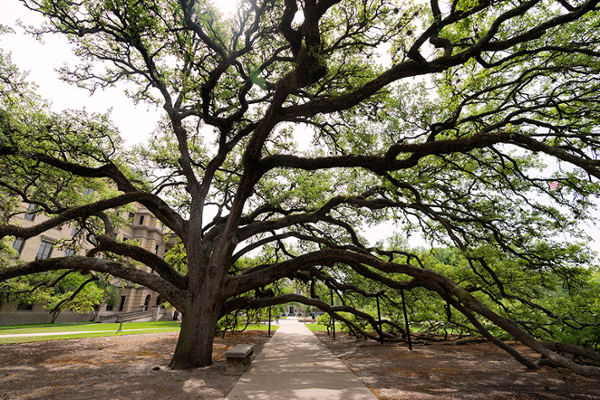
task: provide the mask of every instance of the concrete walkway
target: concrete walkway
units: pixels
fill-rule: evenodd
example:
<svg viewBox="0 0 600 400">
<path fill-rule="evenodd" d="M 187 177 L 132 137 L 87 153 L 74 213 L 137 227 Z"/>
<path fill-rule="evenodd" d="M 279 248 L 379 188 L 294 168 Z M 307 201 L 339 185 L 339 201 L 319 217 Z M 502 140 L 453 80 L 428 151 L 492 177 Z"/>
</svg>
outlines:
<svg viewBox="0 0 600 400">
<path fill-rule="evenodd" d="M 302 324 L 294 318 L 280 321 L 280 326 L 272 339 L 268 342 L 247 371 L 242 375 L 225 400 L 293 400 L 297 399 L 332 400 L 378 400 L 339 359 L 332 353 Z"/>
</svg>

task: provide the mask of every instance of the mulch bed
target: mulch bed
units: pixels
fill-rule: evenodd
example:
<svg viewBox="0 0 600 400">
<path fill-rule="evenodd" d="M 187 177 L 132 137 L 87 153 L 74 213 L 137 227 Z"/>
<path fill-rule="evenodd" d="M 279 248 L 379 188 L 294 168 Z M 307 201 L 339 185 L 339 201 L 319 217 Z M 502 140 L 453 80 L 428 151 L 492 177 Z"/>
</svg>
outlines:
<svg viewBox="0 0 600 400">
<path fill-rule="evenodd" d="M 210 367 L 184 371 L 172 371 L 167 368 L 175 346 L 178 333 L 147 334 L 113 337 L 64 340 L 0 346 L 0 400 L 30 399 L 91 400 L 117 399 L 222 400 L 233 387 L 239 377 L 225 375 L 224 352 L 239 343 L 251 343 L 255 345 L 255 357 L 269 339 L 265 331 L 250 331 L 215 340 L 213 363 Z M 402 343 L 380 345 L 372 341 L 361 340 L 339 333 L 335 342 L 323 332 L 317 332 L 321 341 L 349 367 L 380 400 L 402 399 L 429 400 L 462 399 L 522 400 L 557 399 L 600 399 L 600 378 L 585 378 L 559 368 L 544 367 L 534 372 L 529 372 L 507 354 L 493 345 L 484 343 L 459 346 L 437 343 L 429 345 L 415 345 L 413 353 Z M 533 359 L 537 358 L 534 353 L 518 345 L 519 350 Z"/>
<path fill-rule="evenodd" d="M 527 400 L 550 399 L 600 399 L 600 377 L 588 378 L 576 375 L 567 370 L 560 368 L 543 367 L 536 371 L 529 371 L 505 352 L 488 343 L 469 344 L 459 346 L 437 342 L 429 345 L 418 344 L 413 346 L 413 352 L 409 351 L 406 343 L 380 344 L 370 340 L 359 340 L 344 334 L 337 334 L 337 340 L 333 341 L 325 332 L 317 332 L 317 337 L 353 371 L 380 400 L 413 399 L 439 400 L 444 399 L 512 399 Z M 521 345 L 516 345 L 518 350 L 532 359 L 540 358 L 535 353 Z"/>
<path fill-rule="evenodd" d="M 171 371 L 167 367 L 175 347 L 178 333 L 147 334 L 51 341 L 0 346 L 0 400 L 31 399 L 86 400 L 122 399 L 217 400 L 223 399 L 236 383 L 239 377 L 225 374 L 224 352 L 237 344 L 250 343 L 255 344 L 255 356 L 269 339 L 266 331 L 248 331 L 241 334 L 216 339 L 213 354 L 214 363 L 209 367 L 183 371 Z"/>
</svg>

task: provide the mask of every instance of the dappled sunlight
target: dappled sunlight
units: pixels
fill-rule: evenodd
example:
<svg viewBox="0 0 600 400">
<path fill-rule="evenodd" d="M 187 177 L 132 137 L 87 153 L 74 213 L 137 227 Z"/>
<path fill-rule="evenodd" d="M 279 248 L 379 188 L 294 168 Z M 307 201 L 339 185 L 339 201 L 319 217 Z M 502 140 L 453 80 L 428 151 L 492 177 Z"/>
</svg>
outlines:
<svg viewBox="0 0 600 400">
<path fill-rule="evenodd" d="M 201 387 L 206 386 L 206 384 L 204 380 L 200 379 L 188 379 L 183 383 L 183 387 L 182 389 L 186 392 L 192 392 L 196 389 Z"/>
<path fill-rule="evenodd" d="M 528 371 L 510 356 L 489 343 L 472 344 L 459 346 L 439 343 L 431 344 L 415 343 L 413 352 L 408 350 L 406 343 L 387 343 L 382 345 L 372 341 L 357 340 L 344 334 L 339 334 L 337 340 L 333 341 L 323 333 L 317 333 L 320 339 L 367 387 L 381 399 L 391 400 L 402 399 L 434 400 L 449 399 L 463 399 L 476 400 L 481 399 L 484 392 L 486 399 L 534 399 L 545 398 L 560 399 L 598 398 L 600 394 L 600 383 L 597 378 L 584 378 L 561 369 L 544 368 L 533 372 Z M 516 348 L 534 360 L 536 354 L 517 344 Z"/>
<path fill-rule="evenodd" d="M 214 363 L 210 367 L 181 371 L 171 370 L 167 368 L 178 334 L 156 334 L 41 342 L 2 346 L 0 353 L 0 400 L 6 395 L 10 398 L 64 400 L 142 399 L 161 398 L 172 400 L 186 400 L 192 398 L 207 400 L 222 400 L 234 385 L 238 377 L 225 375 L 225 363 L 222 355 L 227 349 L 244 342 L 253 342 L 257 354 L 269 339 L 265 333 L 251 331 L 216 339 Z"/>
</svg>

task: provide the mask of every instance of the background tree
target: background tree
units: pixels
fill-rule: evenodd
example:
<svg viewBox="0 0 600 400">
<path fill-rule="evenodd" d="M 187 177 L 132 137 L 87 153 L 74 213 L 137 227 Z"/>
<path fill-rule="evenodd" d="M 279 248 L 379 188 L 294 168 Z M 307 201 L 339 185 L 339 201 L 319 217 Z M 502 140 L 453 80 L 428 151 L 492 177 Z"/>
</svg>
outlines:
<svg viewBox="0 0 600 400">
<path fill-rule="evenodd" d="M 52 314 L 51 323 L 54 323 L 63 310 L 68 309 L 78 313 L 89 313 L 93 311 L 108 297 L 107 288 L 109 284 L 105 275 L 102 282 L 96 274 L 89 274 L 85 276 L 74 271 L 53 271 L 48 273 L 36 274 L 16 279 L 0 284 L 0 295 L 3 301 L 8 300 L 28 304 L 44 304 L 44 308 Z"/>
<path fill-rule="evenodd" d="M 171 367 L 186 368 L 209 365 L 217 320 L 232 311 L 297 301 L 332 313 L 347 312 L 374 323 L 373 317 L 352 307 L 345 299 L 354 292 L 370 298 L 386 288 L 411 290 L 418 288 L 434 293 L 467 319 L 483 336 L 532 369 L 535 365 L 486 329 L 490 322 L 556 364 L 584 374 L 599 374 L 599 368 L 578 364 L 556 352 L 560 346 L 541 342 L 535 332 L 486 306 L 485 291 L 460 284 L 406 251 L 370 246 L 360 233 L 364 226 L 393 220 L 406 236 L 419 232 L 429 239 L 460 248 L 485 285 L 512 296 L 511 276 L 498 275 L 489 265 L 487 250 L 526 271 L 548 271 L 565 283 L 571 271 L 587 263 L 571 244 L 556 241 L 560 231 L 585 241 L 576 226 L 589 215 L 600 177 L 598 157 L 598 1 L 464 1 L 417 3 L 391 1 L 289 0 L 243 1 L 237 14 L 227 20 L 207 1 L 140 0 L 24 1 L 25 6 L 48 17 L 46 26 L 30 30 L 36 34 L 57 33 L 67 36 L 82 64 L 63 67 L 63 79 L 93 91 L 123 81 L 133 101 L 144 101 L 162 107 L 165 116 L 146 146 L 125 151 L 107 117 L 76 112 L 53 114 L 23 99 L 2 103 L 1 184 L 5 193 L 39 204 L 52 219 L 29 229 L 3 224 L 0 234 L 27 238 L 69 220 L 95 221 L 85 226 L 98 242 L 91 256 L 40 260 L 0 271 L 0 280 L 42 271 L 78 269 L 104 272 L 152 288 L 185 315 Z M 132 202 L 142 203 L 180 239 L 185 252 L 186 272 L 138 247 L 116 241 L 109 211 Z M 113 189 L 111 196 L 80 203 L 63 182 L 97 181 Z M 311 296 L 270 292 L 266 288 L 287 277 L 305 282 Z M 152 268 L 157 274 L 147 273 L 112 258 L 91 257 L 98 254 L 131 258 Z M 329 307 L 317 282 L 333 290 L 341 305 Z M 358 274 L 378 292 L 367 291 L 346 278 Z M 535 299 L 520 297 L 510 300 L 536 309 Z M 261 252 L 253 264 L 237 262 L 252 252 Z M 570 353 L 598 357 L 582 347 L 571 346 Z M 548 182 L 560 181 L 561 189 L 551 191 Z"/>
</svg>

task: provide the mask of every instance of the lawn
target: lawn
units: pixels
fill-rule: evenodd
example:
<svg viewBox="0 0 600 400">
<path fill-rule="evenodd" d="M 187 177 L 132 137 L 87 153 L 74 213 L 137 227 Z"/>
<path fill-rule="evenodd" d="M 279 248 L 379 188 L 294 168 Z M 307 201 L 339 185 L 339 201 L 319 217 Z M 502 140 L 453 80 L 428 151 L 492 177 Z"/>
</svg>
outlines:
<svg viewBox="0 0 600 400">
<path fill-rule="evenodd" d="M 140 322 L 124 323 L 120 332 L 117 332 L 119 325 L 118 323 L 107 323 L 103 324 L 95 323 L 73 324 L 46 324 L 26 325 L 0 326 L 0 345 L 53 340 L 75 339 L 79 338 L 109 336 L 115 336 L 148 333 L 157 333 L 177 331 L 180 329 L 180 322 L 172 321 L 162 321 L 158 322 Z M 260 325 L 251 324 L 245 329 L 250 330 L 268 330 L 268 324 Z M 271 332 L 277 331 L 278 326 L 271 324 Z M 13 335 L 24 335 L 22 336 L 11 336 Z"/>
<path fill-rule="evenodd" d="M 266 323 L 261 323 L 260 325 L 254 324 L 249 324 L 246 328 L 245 330 L 268 330 L 268 324 Z M 271 331 L 276 331 L 279 327 L 273 323 L 271 325 Z M 242 325 L 237 331 L 239 331 L 243 329 L 244 325 Z"/>
<path fill-rule="evenodd" d="M 120 325 L 116 323 L 100 324 L 96 323 L 76 324 L 52 324 L 34 325 L 4 326 L 0 327 L 0 344 L 9 344 L 53 340 L 69 339 L 91 337 L 124 335 L 146 333 L 154 333 L 178 331 L 181 323 L 173 321 L 162 321 L 160 322 L 140 322 L 124 323 L 120 332 L 117 331 Z M 25 335 L 23 336 L 11 336 L 13 335 Z"/>
<path fill-rule="evenodd" d="M 305 325 L 311 332 L 320 331 L 327 331 L 327 327 L 325 325 L 317 324 L 305 324 Z"/>
<path fill-rule="evenodd" d="M 95 323 L 91 322 L 82 323 L 81 321 L 76 323 L 66 323 L 44 324 L 37 324 L 15 325 L 4 325 L 0 326 L 0 335 L 5 334 L 4 330 L 11 330 L 24 328 L 53 327 L 71 326 L 88 325 L 95 325 Z"/>
</svg>

